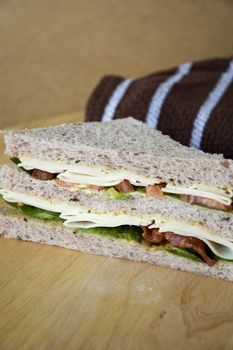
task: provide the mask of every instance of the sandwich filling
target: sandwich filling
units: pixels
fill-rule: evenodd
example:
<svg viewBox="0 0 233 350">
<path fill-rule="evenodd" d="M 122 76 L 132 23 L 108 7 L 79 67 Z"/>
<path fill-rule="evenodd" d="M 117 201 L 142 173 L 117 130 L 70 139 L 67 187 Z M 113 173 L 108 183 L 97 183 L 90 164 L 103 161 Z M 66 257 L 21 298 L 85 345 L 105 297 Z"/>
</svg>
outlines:
<svg viewBox="0 0 233 350">
<path fill-rule="evenodd" d="M 85 164 L 78 163 L 73 165 L 67 164 L 61 161 L 48 161 L 22 156 L 18 159 L 16 158 L 12 159 L 20 167 L 30 172 L 33 177 L 42 180 L 53 180 L 57 186 L 65 187 L 71 191 L 77 191 L 81 189 L 88 191 L 105 191 L 106 189 L 113 188 L 118 192 L 128 194 L 137 191 L 149 197 L 156 197 L 166 195 L 174 195 L 181 200 L 193 204 L 201 205 L 210 208 L 227 211 L 233 210 L 232 200 L 233 196 L 233 190 L 222 187 L 216 187 L 205 184 L 197 184 L 186 187 L 172 183 L 163 182 L 163 180 L 158 178 L 150 178 L 124 170 L 119 170 L 105 169 L 95 166 L 89 166 Z"/>
<path fill-rule="evenodd" d="M 111 229 L 115 227 L 128 226 L 141 228 L 143 232 L 142 237 L 153 246 L 170 246 L 180 248 L 190 249 L 197 253 L 210 266 L 214 261 L 213 256 L 224 259 L 233 260 L 233 242 L 218 236 L 216 233 L 210 231 L 198 223 L 190 223 L 178 220 L 177 218 L 172 218 L 166 217 L 160 214 L 135 215 L 115 212 L 102 212 L 98 211 L 92 212 L 86 208 L 83 208 L 74 203 L 55 200 L 49 200 L 39 196 L 2 189 L 1 188 L 0 192 L 4 200 L 24 212 L 24 205 L 29 206 L 37 210 L 41 209 L 48 211 L 48 218 L 53 218 L 53 212 L 56 219 L 62 220 L 63 224 L 73 230 L 78 229 L 84 230 L 104 227 Z"/>
</svg>

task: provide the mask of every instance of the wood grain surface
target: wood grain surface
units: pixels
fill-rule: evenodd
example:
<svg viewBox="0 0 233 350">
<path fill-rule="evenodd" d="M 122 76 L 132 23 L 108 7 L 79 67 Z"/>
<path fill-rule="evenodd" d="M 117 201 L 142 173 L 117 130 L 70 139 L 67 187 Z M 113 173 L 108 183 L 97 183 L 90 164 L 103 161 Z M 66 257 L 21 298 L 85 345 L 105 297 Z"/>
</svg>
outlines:
<svg viewBox="0 0 233 350">
<path fill-rule="evenodd" d="M 0 243 L 0 350 L 31 349 L 49 350 L 72 349 L 96 350 L 109 349 L 200 349 L 233 349 L 233 283 L 221 281 L 140 263 L 85 254 L 70 250 L 1 238 Z M 83 119 L 81 115 L 74 114 L 17 125 L 18 127 L 47 125 Z M 2 163 L 6 158 L 1 156 Z M 1 154 L 3 148 L 1 143 Z"/>
</svg>

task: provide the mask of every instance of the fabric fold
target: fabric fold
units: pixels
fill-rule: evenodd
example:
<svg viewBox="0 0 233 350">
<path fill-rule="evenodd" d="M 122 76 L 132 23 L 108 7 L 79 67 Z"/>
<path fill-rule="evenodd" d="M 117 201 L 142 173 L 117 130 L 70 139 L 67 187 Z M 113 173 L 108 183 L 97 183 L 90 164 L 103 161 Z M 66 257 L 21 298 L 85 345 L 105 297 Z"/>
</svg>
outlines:
<svg viewBox="0 0 233 350">
<path fill-rule="evenodd" d="M 232 65 L 232 58 L 221 58 L 187 63 L 164 71 L 156 72 L 141 78 L 132 79 L 111 75 L 103 77 L 92 92 L 87 102 L 85 121 L 103 121 L 131 116 L 148 124 L 160 130 L 182 144 L 201 149 L 206 152 L 223 154 L 227 158 L 233 158 L 232 136 L 233 128 L 233 84 Z M 193 135 L 196 135 L 197 123 L 201 118 L 201 131 L 198 135 L 198 142 L 193 142 Z M 220 93 L 215 93 L 223 86 Z M 205 108 L 210 105 L 211 100 L 211 108 Z"/>
</svg>

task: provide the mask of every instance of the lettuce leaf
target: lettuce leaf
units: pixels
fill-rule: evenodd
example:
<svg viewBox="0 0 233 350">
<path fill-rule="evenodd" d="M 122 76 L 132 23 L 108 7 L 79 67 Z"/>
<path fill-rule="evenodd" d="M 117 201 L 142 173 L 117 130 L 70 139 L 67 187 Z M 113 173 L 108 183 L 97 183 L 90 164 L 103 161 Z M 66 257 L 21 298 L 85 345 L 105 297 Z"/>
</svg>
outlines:
<svg viewBox="0 0 233 350">
<path fill-rule="evenodd" d="M 193 250 L 183 248 L 173 247 L 169 246 L 171 247 L 164 247 L 163 249 L 167 252 L 175 255 L 178 256 L 190 259 L 197 262 L 202 262 L 203 264 L 203 260 L 196 254 L 192 251 Z"/>
<path fill-rule="evenodd" d="M 100 227 L 85 229 L 81 229 L 79 230 L 85 233 L 90 233 L 99 235 L 111 238 L 123 239 L 129 241 L 135 241 L 139 243 L 141 242 L 142 238 L 142 230 L 141 228 L 136 226 L 122 225 L 123 226 L 113 227 Z"/>
<path fill-rule="evenodd" d="M 60 213 L 55 212 L 39 208 L 33 207 L 33 206 L 22 204 L 24 205 L 18 205 L 18 204 L 14 202 L 10 202 L 6 201 L 3 199 L 6 203 L 15 208 L 22 213 L 31 217 L 32 217 L 45 220 L 55 220 L 64 221 L 59 217 L 60 215 Z M 1 198 L 2 198 L 1 194 L 0 197 Z"/>
<path fill-rule="evenodd" d="M 103 191 L 103 197 L 113 199 L 119 200 L 123 200 L 127 199 L 127 195 L 124 193 L 119 192 L 112 187 L 108 188 L 107 190 Z"/>
<path fill-rule="evenodd" d="M 60 213 L 50 211 L 34 207 L 32 206 L 24 205 L 22 206 L 18 206 L 19 211 L 20 211 L 29 216 L 40 219 L 47 220 L 55 220 L 64 221 L 59 217 L 60 215 Z"/>
<path fill-rule="evenodd" d="M 144 193 L 145 195 L 146 191 L 146 187 L 142 186 L 135 186 L 135 191 L 139 192 L 140 193 Z"/>
</svg>

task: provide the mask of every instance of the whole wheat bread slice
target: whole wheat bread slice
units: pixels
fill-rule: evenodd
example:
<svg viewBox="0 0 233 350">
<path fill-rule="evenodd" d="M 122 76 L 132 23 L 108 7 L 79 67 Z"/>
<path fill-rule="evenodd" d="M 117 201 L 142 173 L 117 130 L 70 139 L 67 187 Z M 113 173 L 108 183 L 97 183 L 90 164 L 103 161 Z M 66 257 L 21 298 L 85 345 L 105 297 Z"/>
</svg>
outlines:
<svg viewBox="0 0 233 350">
<path fill-rule="evenodd" d="M 163 266 L 213 277 L 233 281 L 233 262 L 219 261 L 211 267 L 204 263 L 196 262 L 186 258 L 180 257 L 158 249 L 146 247 L 140 243 L 134 243 L 118 239 L 107 238 L 93 234 L 79 232 L 75 232 L 54 221 L 51 222 L 27 217 L 6 205 L 0 205 L 0 236 L 7 238 L 20 239 L 45 244 L 53 245 L 76 250 L 87 253 L 102 255 L 112 257 L 124 258 L 136 261 L 140 261 Z"/>
<path fill-rule="evenodd" d="M 231 213 L 217 210 L 207 209 L 198 206 L 194 206 L 179 200 L 175 200 L 169 196 L 157 198 L 148 198 L 136 193 L 125 200 L 115 200 L 104 197 L 100 191 L 93 194 L 87 194 L 82 191 L 76 192 L 72 192 L 57 186 L 52 181 L 43 181 L 33 178 L 15 165 L 3 165 L 0 169 L 0 189 L 5 189 L 21 193 L 25 193 L 51 200 L 68 202 L 75 207 L 85 209 L 87 212 L 103 214 L 111 213 L 122 214 L 127 214 L 137 216 L 150 215 L 150 214 L 162 216 L 165 219 L 172 219 L 199 226 L 212 233 L 229 240 L 233 240 L 233 234 L 232 230 L 233 224 L 233 216 Z"/>
<path fill-rule="evenodd" d="M 111 121 L 103 123 L 99 122 L 72 124 L 65 124 L 53 127 L 32 129 L 3 131 L 6 147 L 6 154 L 18 157 L 25 155 L 46 160 L 62 160 L 69 164 L 75 164 L 79 162 L 111 169 L 120 170 L 125 169 L 149 177 L 154 177 L 166 182 L 183 185 L 200 184 L 210 184 L 233 189 L 233 161 L 224 159 L 222 155 L 213 155 L 181 145 L 159 131 L 153 129 L 141 122 L 129 117 L 129 118 Z"/>
</svg>

